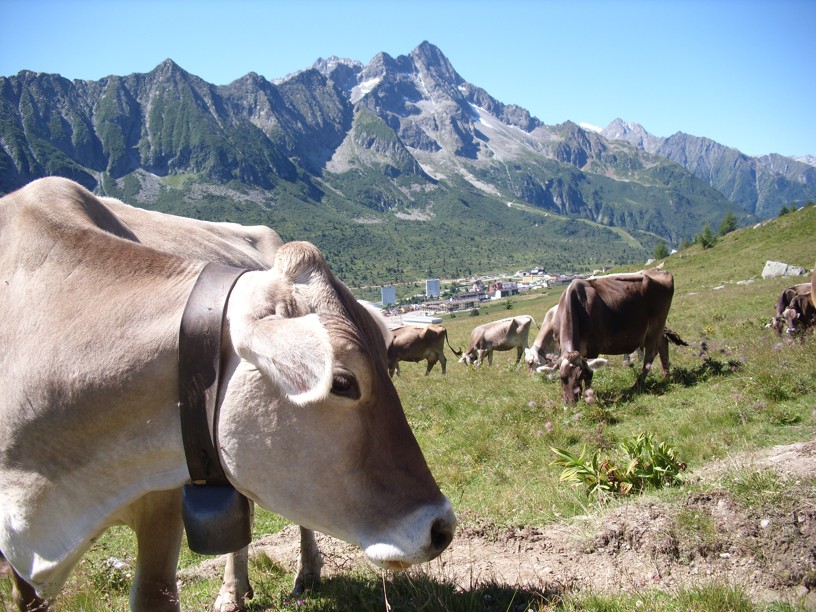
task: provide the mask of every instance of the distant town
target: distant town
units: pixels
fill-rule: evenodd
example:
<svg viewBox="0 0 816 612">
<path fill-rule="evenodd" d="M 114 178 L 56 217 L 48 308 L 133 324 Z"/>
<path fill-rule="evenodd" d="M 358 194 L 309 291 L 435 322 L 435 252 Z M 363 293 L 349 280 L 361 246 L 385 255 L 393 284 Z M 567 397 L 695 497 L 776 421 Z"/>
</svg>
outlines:
<svg viewBox="0 0 816 612">
<path fill-rule="evenodd" d="M 439 316 L 480 309 L 481 304 L 534 290 L 569 284 L 574 279 L 605 273 L 609 268 L 595 271 L 591 274 L 572 273 L 568 274 L 550 273 L 543 268 L 534 268 L 529 271 L 519 271 L 514 274 L 485 275 L 446 282 L 443 290 L 443 283 L 437 278 L 425 279 L 425 292 L 398 301 L 394 284 L 381 286 L 381 302 L 377 305 L 382 308 L 387 316 L 412 317 L 419 322 L 426 323 Z"/>
</svg>

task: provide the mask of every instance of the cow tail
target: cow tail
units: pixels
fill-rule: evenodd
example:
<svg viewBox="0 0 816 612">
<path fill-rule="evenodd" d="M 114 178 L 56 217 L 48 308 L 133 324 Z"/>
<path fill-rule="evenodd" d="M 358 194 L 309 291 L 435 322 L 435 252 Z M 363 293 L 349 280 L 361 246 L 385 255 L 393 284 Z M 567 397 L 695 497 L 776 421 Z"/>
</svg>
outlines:
<svg viewBox="0 0 816 612">
<path fill-rule="evenodd" d="M 451 346 L 448 338 L 447 329 L 445 332 L 445 336 L 446 342 L 451 351 L 453 352 L 455 356 L 460 357 L 462 354 L 462 350 L 458 351 Z"/>
<path fill-rule="evenodd" d="M 664 336 L 669 340 L 675 344 L 679 346 L 689 346 L 687 342 L 686 342 L 675 332 L 667 327 L 664 327 Z"/>
</svg>

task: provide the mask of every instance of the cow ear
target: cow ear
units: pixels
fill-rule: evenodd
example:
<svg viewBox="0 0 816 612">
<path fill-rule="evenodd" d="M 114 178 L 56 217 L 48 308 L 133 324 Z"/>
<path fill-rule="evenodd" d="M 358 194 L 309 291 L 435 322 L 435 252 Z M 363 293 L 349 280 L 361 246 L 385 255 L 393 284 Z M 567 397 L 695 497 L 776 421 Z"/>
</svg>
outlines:
<svg viewBox="0 0 816 612">
<path fill-rule="evenodd" d="M 270 317 L 247 323 L 244 329 L 234 330 L 233 341 L 236 350 L 241 357 L 256 366 L 293 403 L 303 405 L 325 398 L 331 390 L 333 371 L 333 353 L 328 333 L 315 313 L 291 318 Z"/>
<path fill-rule="evenodd" d="M 586 361 L 586 364 L 589 369 L 594 372 L 608 365 L 608 360 L 603 358 L 596 358 L 594 359 L 590 359 Z"/>
</svg>

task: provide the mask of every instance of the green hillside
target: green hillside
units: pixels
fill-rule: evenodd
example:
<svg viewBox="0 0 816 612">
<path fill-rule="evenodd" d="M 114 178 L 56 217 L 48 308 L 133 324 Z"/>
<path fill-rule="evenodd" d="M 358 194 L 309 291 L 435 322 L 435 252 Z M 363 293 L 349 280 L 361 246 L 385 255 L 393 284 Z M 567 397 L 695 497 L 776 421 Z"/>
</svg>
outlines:
<svg viewBox="0 0 816 612">
<path fill-rule="evenodd" d="M 637 550 L 666 577 L 714 561 L 752 569 L 754 580 L 780 589 L 806 591 L 812 580 L 812 557 L 778 557 L 769 545 L 793 529 L 796 542 L 807 545 L 816 495 L 816 475 L 787 479 L 744 460 L 744 452 L 812 440 L 816 421 L 816 338 L 811 335 L 791 343 L 765 328 L 781 289 L 810 277 L 762 279 L 760 274 L 767 259 L 811 268 L 816 260 L 816 207 L 809 207 L 751 228 L 734 231 L 709 249 L 693 247 L 666 258 L 664 266 L 675 275 L 676 291 L 668 323 L 690 346 L 671 347 L 672 371 L 664 380 L 657 366 L 639 392 L 628 393 L 637 373 L 616 356 L 595 377 L 596 403 L 562 407 L 560 381 L 514 369 L 511 353 L 496 353 L 493 368 L 474 369 L 458 363 L 447 348 L 448 374 L 443 379 L 438 366 L 425 378 L 425 364 L 401 363 L 402 375 L 394 381 L 408 419 L 435 477 L 454 505 L 460 523 L 454 544 L 460 551 L 484 542 L 518 542 L 518 565 L 529 563 L 538 529 L 560 527 L 564 536 L 585 531 L 583 564 L 641 546 L 644 529 L 621 534 L 617 547 L 591 536 L 609 513 L 618 511 L 618 517 L 639 512 L 651 523 L 661 521 L 662 546 Z M 579 581 L 560 584 L 554 593 L 552 574 L 524 586 L 505 586 L 503 575 L 473 575 L 471 588 L 456 587 L 444 580 L 413 572 L 408 578 L 354 567 L 332 557 L 327 567 L 340 571 L 317 591 L 296 601 L 288 596 L 294 574 L 282 560 L 259 555 L 249 566 L 255 593 L 251 609 L 343 610 L 348 609 L 382 609 L 385 596 L 393 609 L 500 610 L 666 609 L 671 610 L 807 610 L 783 600 L 753 599 L 747 595 L 748 584 L 733 581 L 726 568 L 722 576 L 696 575 L 694 583 L 682 590 L 647 577 L 647 582 L 632 582 L 632 592 L 606 596 L 583 592 Z M 620 444 L 645 431 L 669 445 L 686 467 L 682 485 L 621 498 L 591 495 L 562 481 L 552 448 L 614 456 Z M 129 579 L 113 571 L 106 558 L 133 559 L 134 541 L 125 528 L 112 530 L 99 539 L 58 600 L 55 610 L 126 610 Z M 539 322 L 564 289 L 560 287 L 491 303 L 478 315 L 444 319 L 452 346 L 464 346 L 474 326 L 514 314 L 531 314 Z M 181 599 L 189 609 L 206 609 L 221 585 L 219 570 L 202 571 L 181 583 Z M 288 523 L 265 510 L 257 510 L 254 538 L 279 531 Z M 719 521 L 724 509 L 750 512 L 751 523 L 735 525 Z M 180 566 L 189 572 L 205 560 L 183 548 Z M 722 460 L 718 477 L 701 477 L 713 460 Z M 0 581 L 0 604 L 10 601 L 8 581 Z M 444 576 L 447 552 L 432 566 Z M 760 520 L 768 520 L 773 529 L 759 529 Z"/>
</svg>

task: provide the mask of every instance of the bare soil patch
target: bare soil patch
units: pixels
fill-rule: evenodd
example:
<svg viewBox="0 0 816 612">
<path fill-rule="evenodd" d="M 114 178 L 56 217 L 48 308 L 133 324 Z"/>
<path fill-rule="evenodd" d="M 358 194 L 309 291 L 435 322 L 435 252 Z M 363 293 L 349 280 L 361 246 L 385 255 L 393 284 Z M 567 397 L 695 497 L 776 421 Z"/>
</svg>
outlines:
<svg viewBox="0 0 816 612">
<path fill-rule="evenodd" d="M 431 563 L 408 571 L 448 582 L 465 591 L 491 585 L 547 593 L 587 590 L 597 593 L 634 593 L 655 588 L 669 592 L 682 588 L 700 587 L 710 583 L 727 584 L 744 589 L 755 602 L 785 602 L 816 610 L 816 504 L 810 484 L 816 472 L 816 441 L 775 447 L 710 464 L 686 478 L 699 485 L 679 502 L 656 504 L 637 499 L 601 514 L 584 516 L 544 527 L 499 528 L 488 523 L 460 527 L 450 549 Z M 719 484 L 723 475 L 737 468 L 747 471 L 774 470 L 787 484 L 782 502 L 749 507 L 736 500 Z M 323 577 L 345 573 L 355 568 L 371 568 L 361 551 L 332 537 L 316 534 L 324 559 Z M 264 555 L 295 572 L 299 543 L 298 526 L 291 526 L 276 534 L 266 536 L 252 544 L 251 555 Z M 217 557 L 179 573 L 179 578 L 222 574 L 225 557 Z M 9 567 L 0 559 L 0 577 L 6 577 Z"/>
<path fill-rule="evenodd" d="M 727 584 L 743 588 L 755 602 L 788 602 L 816 610 L 816 504 L 809 486 L 796 486 L 799 482 L 811 480 L 816 473 L 816 441 L 772 448 L 708 465 L 686 479 L 704 485 L 687 494 L 680 503 L 658 504 L 637 500 L 599 515 L 585 516 L 544 527 L 497 528 L 489 524 L 461 527 L 448 551 L 432 563 L 409 570 L 452 583 L 462 590 L 495 585 L 547 593 L 581 590 L 614 593 L 659 589 L 671 592 L 681 588 L 701 587 L 709 583 Z M 788 484 L 783 503 L 746 508 L 717 484 L 723 474 L 737 466 L 747 470 L 775 470 Z M 298 553 L 298 529 L 294 526 L 254 542 L 252 554 L 264 554 L 294 572 Z M 323 575 L 327 577 L 368 565 L 360 551 L 340 541 L 318 534 L 319 544 L 325 558 Z M 220 573 L 224 559 L 212 559 L 196 569 L 195 573 Z"/>
</svg>

